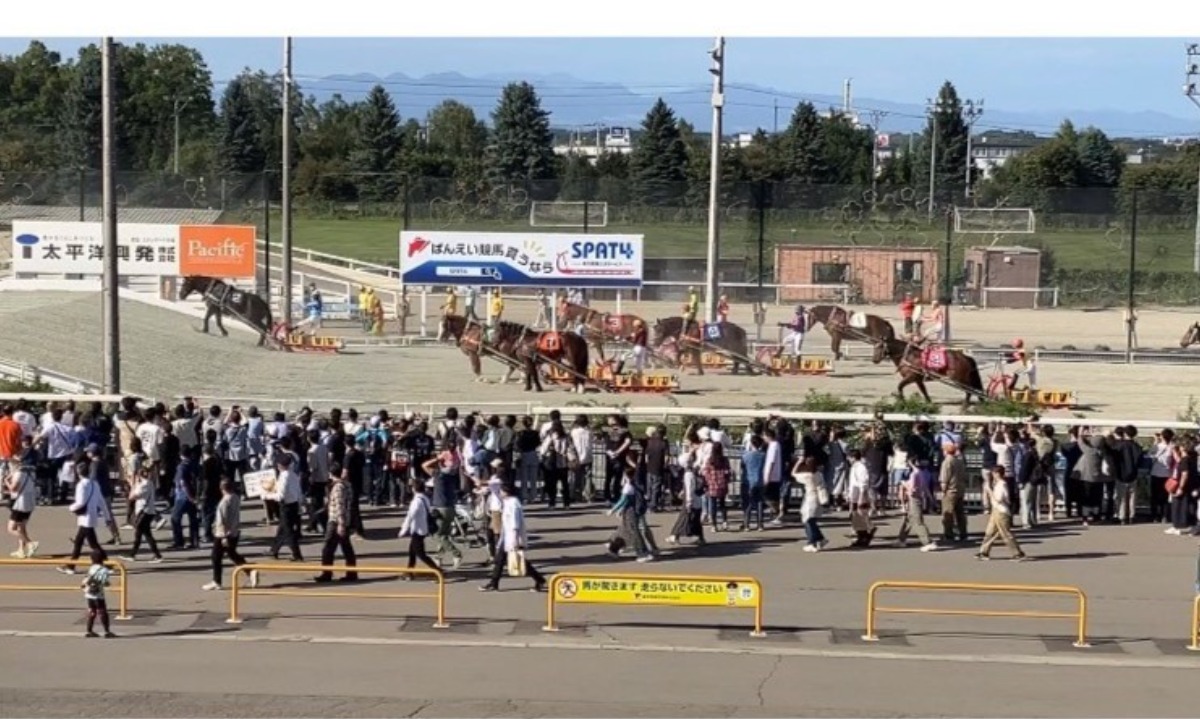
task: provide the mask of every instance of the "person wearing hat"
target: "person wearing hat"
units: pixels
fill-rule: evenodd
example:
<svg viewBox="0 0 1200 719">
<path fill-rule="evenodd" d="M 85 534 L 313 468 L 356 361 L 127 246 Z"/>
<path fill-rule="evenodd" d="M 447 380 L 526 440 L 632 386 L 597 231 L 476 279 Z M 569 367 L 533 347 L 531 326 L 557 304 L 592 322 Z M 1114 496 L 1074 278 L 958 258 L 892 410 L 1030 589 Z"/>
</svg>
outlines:
<svg viewBox="0 0 1200 719">
<path fill-rule="evenodd" d="M 493 288 L 488 305 L 486 324 L 489 342 L 495 342 L 496 331 L 501 320 L 504 309 L 504 301 L 499 287 Z"/>
<path fill-rule="evenodd" d="M 366 285 L 360 285 L 360 289 L 358 295 L 358 309 L 360 321 L 364 331 L 369 331 L 369 323 L 370 297 Z"/>
<path fill-rule="evenodd" d="M 716 307 L 716 311 L 718 322 L 723 323 L 727 322 L 730 309 L 730 304 L 726 294 L 721 294 Z"/>
<path fill-rule="evenodd" d="M 497 591 L 502 576 L 506 568 L 511 572 L 516 569 L 521 571 L 513 573 L 530 577 L 534 582 L 534 592 L 545 592 L 547 587 L 547 579 L 524 557 L 528 546 L 528 534 L 523 507 L 518 497 L 517 488 L 509 482 L 501 485 L 501 526 L 489 580 L 478 589 L 486 592 Z M 512 554 L 518 554 L 516 561 L 509 561 Z"/>
<path fill-rule="evenodd" d="M 439 308 L 441 318 L 445 320 L 446 317 L 457 315 L 458 311 L 458 299 L 454 286 L 447 286 L 443 303 Z M 442 341 L 445 337 L 445 330 L 446 324 L 443 320 L 439 325 L 437 341 Z"/>
<path fill-rule="evenodd" d="M 1012 371 L 1008 386 L 1009 391 L 1015 391 L 1020 378 L 1025 377 L 1029 390 L 1036 390 L 1036 365 L 1029 356 L 1022 339 L 1018 338 L 1012 341 L 1013 351 L 1007 356 L 1008 364 L 1005 369 Z"/>
<path fill-rule="evenodd" d="M 633 359 L 635 376 L 640 376 L 644 373 L 646 358 L 648 351 L 647 347 L 648 341 L 648 332 L 642 319 L 638 318 L 633 321 L 633 332 L 628 338 L 632 346 L 629 354 Z M 616 373 L 620 374 L 624 367 L 626 359 L 622 360 L 617 366 Z"/>
<path fill-rule="evenodd" d="M 793 317 L 788 323 L 779 323 L 779 326 L 788 331 L 782 340 L 780 345 L 775 354 L 776 358 L 780 357 L 786 349 L 789 355 L 789 360 L 795 367 L 799 367 L 802 347 L 808 323 L 807 311 L 802 304 L 797 304 Z"/>
<path fill-rule="evenodd" d="M 942 446 L 943 459 L 939 478 L 939 484 L 943 491 L 942 504 L 942 514 L 944 538 L 947 543 L 966 542 L 968 537 L 967 517 L 965 507 L 965 494 L 967 487 L 967 475 L 966 464 L 958 450 L 958 446 L 952 441 L 945 441 Z"/>
<path fill-rule="evenodd" d="M 306 312 L 310 334 L 315 334 L 316 330 L 322 327 L 323 307 L 324 307 L 322 294 L 314 282 L 310 282 L 308 289 L 308 297 L 306 301 Z"/>
</svg>

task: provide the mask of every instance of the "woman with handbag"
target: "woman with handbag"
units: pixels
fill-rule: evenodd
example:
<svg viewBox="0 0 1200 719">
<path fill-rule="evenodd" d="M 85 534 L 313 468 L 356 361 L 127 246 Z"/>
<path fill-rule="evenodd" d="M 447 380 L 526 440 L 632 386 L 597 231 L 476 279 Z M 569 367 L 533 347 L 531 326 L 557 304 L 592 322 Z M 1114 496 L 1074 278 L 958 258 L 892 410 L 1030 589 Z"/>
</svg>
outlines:
<svg viewBox="0 0 1200 719">
<path fill-rule="evenodd" d="M 429 556 L 425 546 L 426 538 L 430 535 L 433 518 L 432 509 L 424 481 L 413 479 L 409 482 L 414 494 L 398 536 L 402 538 L 407 536 L 409 540 L 407 567 L 413 569 L 418 559 L 430 569 L 440 572 L 440 568 Z M 411 580 L 412 574 L 401 575 L 404 580 Z"/>
<path fill-rule="evenodd" d="M 1172 526 L 1164 532 L 1175 536 L 1190 534 L 1192 527 L 1195 501 L 1192 494 L 1197 488 L 1197 455 L 1193 444 L 1189 439 L 1185 439 L 1174 446 L 1175 459 L 1174 474 L 1166 481 L 1166 489 L 1170 498 Z"/>
<path fill-rule="evenodd" d="M 127 497 L 135 515 L 134 524 L 135 534 L 130 553 L 121 557 L 124 561 L 134 563 L 144 538 L 154 556 L 149 563 L 156 564 L 163 560 L 153 533 L 153 526 L 158 516 L 156 489 L 156 482 L 151 480 L 145 464 L 139 464 L 130 476 L 134 484 Z M 134 458 L 140 455 L 136 452 Z M 139 442 L 135 437 L 134 442 Z"/>
<path fill-rule="evenodd" d="M 547 588 L 546 578 L 526 559 L 525 554 L 527 547 L 528 537 L 522 505 L 517 495 L 517 488 L 506 482 L 501 488 L 502 502 L 501 532 L 489 581 L 480 587 L 480 591 L 489 592 L 498 590 L 501 577 L 506 568 L 510 576 L 527 576 L 535 580 L 533 591 L 544 592 Z"/>
<path fill-rule="evenodd" d="M 670 544 L 678 544 L 679 540 L 688 537 L 696 537 L 698 546 L 704 546 L 706 542 L 703 532 L 703 525 L 701 521 L 704 490 L 702 480 L 697 473 L 696 456 L 700 445 L 698 439 L 686 441 L 677 460 L 683 472 L 683 501 L 679 514 L 670 534 L 665 540 Z"/>
<path fill-rule="evenodd" d="M 823 482 L 814 471 L 809 457 L 801 457 L 794 465 L 792 473 L 794 478 L 803 488 L 804 492 L 801 505 L 801 518 L 804 524 L 807 544 L 802 551 L 813 553 L 821 551 L 828 543 L 820 528 L 818 521 L 823 512 L 823 506 L 829 502 L 828 491 Z"/>
</svg>

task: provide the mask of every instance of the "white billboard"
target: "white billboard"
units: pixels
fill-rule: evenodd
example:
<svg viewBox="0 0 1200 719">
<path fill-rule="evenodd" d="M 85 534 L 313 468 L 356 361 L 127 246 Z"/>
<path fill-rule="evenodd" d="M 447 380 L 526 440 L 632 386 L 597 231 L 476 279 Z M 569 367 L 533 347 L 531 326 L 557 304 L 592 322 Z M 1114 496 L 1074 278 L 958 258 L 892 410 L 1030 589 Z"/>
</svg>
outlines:
<svg viewBox="0 0 1200 719">
<path fill-rule="evenodd" d="M 12 253 L 14 273 L 47 274 L 76 274 L 97 275 L 103 273 L 103 237 L 102 224 L 98 222 L 50 222 L 14 220 Z M 178 270 L 179 225 L 127 223 L 118 223 L 118 269 L 122 275 L 174 275 Z"/>
<path fill-rule="evenodd" d="M 639 288 L 642 283 L 643 261 L 643 235 L 561 234 L 526 232 L 487 233 L 479 232 L 405 231 L 400 234 L 400 265 L 403 284 L 602 288 Z"/>
</svg>

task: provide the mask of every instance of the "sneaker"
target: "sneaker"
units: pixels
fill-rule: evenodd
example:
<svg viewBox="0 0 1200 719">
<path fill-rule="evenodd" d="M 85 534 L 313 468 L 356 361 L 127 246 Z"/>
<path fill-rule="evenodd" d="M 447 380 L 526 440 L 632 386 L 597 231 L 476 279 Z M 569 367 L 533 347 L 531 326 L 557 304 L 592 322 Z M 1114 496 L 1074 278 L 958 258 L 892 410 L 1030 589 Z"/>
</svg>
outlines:
<svg viewBox="0 0 1200 719">
<path fill-rule="evenodd" d="M 990 561 L 990 556 L 986 554 L 978 553 L 974 555 L 976 560 L 983 561 Z"/>
<path fill-rule="evenodd" d="M 87 638 L 98 638 L 99 635 L 93 631 L 89 631 L 85 633 L 84 637 Z"/>
<path fill-rule="evenodd" d="M 677 544 L 677 538 L 673 535 L 666 537 L 665 541 L 669 544 L 673 544 L 671 545 Z"/>
<path fill-rule="evenodd" d="M 804 546 L 803 551 L 810 553 L 814 553 L 819 551 L 817 545 L 809 544 Z"/>
<path fill-rule="evenodd" d="M 654 557 L 651 555 L 644 555 L 646 556 L 639 557 L 635 560 L 639 563 L 646 563 L 654 561 Z"/>
<path fill-rule="evenodd" d="M 1181 536 L 1182 534 L 1181 530 L 1171 527 L 1165 530 L 1164 529 L 1164 534 L 1169 535 L 1177 536 Z"/>
<path fill-rule="evenodd" d="M 35 555 L 40 545 L 40 543 L 36 541 L 32 541 L 27 544 L 25 558 L 33 558 Z"/>
<path fill-rule="evenodd" d="M 68 575 L 76 575 L 78 572 L 72 567 L 66 565 L 57 567 L 57 571 L 63 574 Z"/>
<path fill-rule="evenodd" d="M 498 587 L 490 584 L 481 585 L 478 589 L 478 591 L 483 592 L 493 592 L 498 591 Z"/>
<path fill-rule="evenodd" d="M 202 591 L 222 591 L 222 586 L 215 582 L 211 581 L 202 586 Z"/>
<path fill-rule="evenodd" d="M 22 550 L 16 550 L 11 552 L 9 556 L 16 559 L 22 559 L 27 558 L 26 552 Z"/>
<path fill-rule="evenodd" d="M 124 530 L 135 530 L 134 526 L 128 523 L 124 523 L 120 528 Z"/>
<path fill-rule="evenodd" d="M 1012 557 L 1013 561 L 1021 562 L 1028 561 L 1030 558 L 1026 553 L 1021 553 Z"/>
<path fill-rule="evenodd" d="M 103 635 L 103 638 L 108 639 L 117 638 L 116 634 L 110 631 L 106 631 Z"/>
<path fill-rule="evenodd" d="M 451 569 L 457 570 L 461 566 L 462 560 L 462 556 L 458 556 L 453 559 L 451 566 Z"/>
<path fill-rule="evenodd" d="M 937 551 L 941 549 L 940 545 L 935 542 L 930 542 L 932 543 L 922 546 L 920 549 L 921 552 L 930 552 Z"/>
<path fill-rule="evenodd" d="M 819 541 L 818 545 L 818 549 L 824 549 L 829 544 L 828 540 L 823 539 Z"/>
<path fill-rule="evenodd" d="M 253 570 L 248 573 L 248 583 L 250 588 L 257 588 L 259 584 L 259 574 L 257 570 Z"/>
<path fill-rule="evenodd" d="M 154 557 L 147 562 L 150 564 L 159 564 L 164 561 L 163 557 L 160 555 Z"/>
</svg>

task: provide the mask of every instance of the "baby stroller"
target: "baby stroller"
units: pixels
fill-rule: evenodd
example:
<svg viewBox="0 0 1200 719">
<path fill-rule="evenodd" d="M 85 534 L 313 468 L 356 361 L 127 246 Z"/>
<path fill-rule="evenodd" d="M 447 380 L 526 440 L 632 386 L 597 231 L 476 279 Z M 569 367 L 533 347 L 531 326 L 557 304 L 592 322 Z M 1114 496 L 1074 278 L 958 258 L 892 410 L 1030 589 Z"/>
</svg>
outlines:
<svg viewBox="0 0 1200 719">
<path fill-rule="evenodd" d="M 487 546 L 486 534 L 485 529 L 487 525 L 486 497 L 473 495 L 462 499 L 455 505 L 455 513 L 450 530 L 450 539 L 461 549 L 470 549 Z"/>
</svg>

